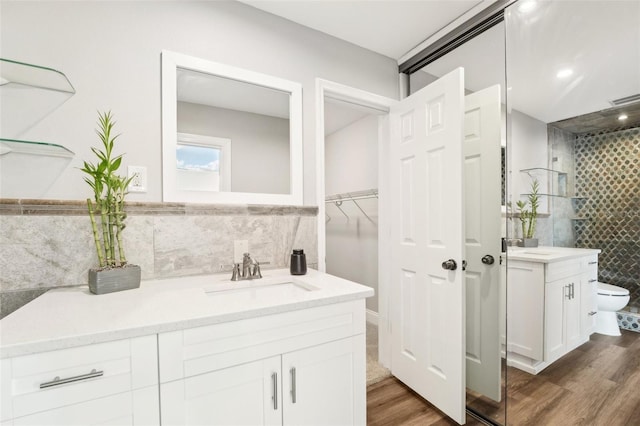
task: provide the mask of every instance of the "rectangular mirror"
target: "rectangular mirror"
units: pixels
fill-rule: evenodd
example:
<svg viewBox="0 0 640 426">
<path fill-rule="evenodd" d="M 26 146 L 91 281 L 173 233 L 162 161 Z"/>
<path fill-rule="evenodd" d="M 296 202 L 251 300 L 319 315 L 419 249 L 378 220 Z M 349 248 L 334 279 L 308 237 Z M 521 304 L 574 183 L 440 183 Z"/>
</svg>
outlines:
<svg viewBox="0 0 640 426">
<path fill-rule="evenodd" d="M 300 84 L 274 77 L 174 52 L 162 51 L 163 201 L 168 202 L 228 203 L 302 205 L 302 90 Z"/>
</svg>

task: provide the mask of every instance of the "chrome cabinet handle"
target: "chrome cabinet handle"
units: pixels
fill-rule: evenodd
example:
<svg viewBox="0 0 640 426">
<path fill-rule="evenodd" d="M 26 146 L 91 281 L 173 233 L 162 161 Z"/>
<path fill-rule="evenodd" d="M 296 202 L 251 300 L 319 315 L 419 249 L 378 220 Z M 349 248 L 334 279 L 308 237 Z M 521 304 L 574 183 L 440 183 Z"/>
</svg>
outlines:
<svg viewBox="0 0 640 426">
<path fill-rule="evenodd" d="M 66 378 L 62 379 L 57 375 L 53 380 L 48 382 L 42 383 L 39 386 L 40 389 L 48 388 L 74 382 L 85 380 L 97 377 L 103 376 L 104 372 L 102 371 L 96 371 L 96 369 L 92 369 L 90 373 L 85 374 Z"/>
<path fill-rule="evenodd" d="M 574 299 L 575 297 L 575 284 L 573 283 L 571 283 L 571 298 Z"/>
<path fill-rule="evenodd" d="M 446 270 L 452 270 L 452 271 L 457 269 L 457 264 L 454 259 L 450 259 L 443 262 L 442 263 L 442 268 Z"/>
<path fill-rule="evenodd" d="M 275 371 L 271 376 L 272 380 L 273 392 L 273 398 L 272 396 L 273 402 L 273 408 L 274 410 L 278 410 L 278 400 L 277 391 L 278 393 L 277 379 L 278 375 Z"/>
<path fill-rule="evenodd" d="M 569 301 L 571 298 L 571 293 L 570 284 L 569 284 L 565 286 L 564 285 L 565 291 L 566 289 L 565 296 Z"/>
<path fill-rule="evenodd" d="M 293 367 L 290 369 L 291 379 L 291 395 L 292 403 L 296 403 L 297 396 L 296 387 L 296 369 L 297 368 Z"/>
<path fill-rule="evenodd" d="M 587 281 L 590 283 L 597 282 L 597 279 L 591 279 Z"/>
<path fill-rule="evenodd" d="M 596 261 L 591 261 L 587 263 L 590 265 L 596 265 L 599 263 Z"/>
<path fill-rule="evenodd" d="M 597 311 L 592 311 L 588 313 L 589 316 L 593 316 L 593 315 L 597 314 Z"/>
</svg>

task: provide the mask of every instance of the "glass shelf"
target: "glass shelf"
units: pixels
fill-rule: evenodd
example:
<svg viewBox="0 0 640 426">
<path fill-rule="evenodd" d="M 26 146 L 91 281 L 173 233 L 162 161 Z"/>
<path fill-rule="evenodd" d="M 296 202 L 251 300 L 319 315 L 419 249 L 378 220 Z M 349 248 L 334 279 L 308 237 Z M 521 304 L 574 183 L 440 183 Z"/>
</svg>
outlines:
<svg viewBox="0 0 640 426">
<path fill-rule="evenodd" d="M 0 98 L 2 102 L 2 108 L 0 108 L 0 122 L 2 130 L 2 137 L 9 138 L 17 138 L 75 94 L 75 90 L 64 73 L 54 69 L 0 58 Z"/>
<path fill-rule="evenodd" d="M 0 138 L 0 198 L 37 198 L 43 196 L 72 160 L 74 153 L 61 145 L 49 143 L 14 140 Z"/>
<path fill-rule="evenodd" d="M 559 174 L 568 174 L 565 172 L 547 168 L 535 167 L 537 168 L 528 168 L 522 169 L 519 171 L 525 173 L 529 174 L 531 172 L 549 172 Z"/>
</svg>

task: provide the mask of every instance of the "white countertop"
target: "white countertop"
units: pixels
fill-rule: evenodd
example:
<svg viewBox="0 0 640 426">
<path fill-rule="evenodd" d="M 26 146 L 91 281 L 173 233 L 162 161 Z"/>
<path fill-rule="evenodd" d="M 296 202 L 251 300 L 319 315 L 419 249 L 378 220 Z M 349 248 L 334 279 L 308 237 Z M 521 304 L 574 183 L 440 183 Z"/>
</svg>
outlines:
<svg viewBox="0 0 640 426">
<path fill-rule="evenodd" d="M 508 260 L 526 261 L 544 263 L 551 263 L 575 258 L 598 254 L 602 251 L 599 249 L 572 248 L 563 247 L 540 246 L 535 248 L 517 247 L 508 247 L 507 256 Z"/>
<path fill-rule="evenodd" d="M 310 269 L 305 276 L 291 276 L 287 269 L 263 271 L 263 279 L 230 283 L 228 274 L 183 277 L 159 280 L 142 281 L 140 288 L 102 295 L 92 295 L 86 286 L 51 290 L 4 318 L 0 322 L 0 359 L 22 355 L 189 328 L 291 311 L 370 297 L 374 294 L 374 289 Z M 260 287 L 271 283 L 297 282 L 311 287 L 312 291 L 292 291 L 284 297 L 280 294 L 252 297 L 249 292 L 240 297 L 216 297 L 209 291 L 229 287 Z"/>
</svg>

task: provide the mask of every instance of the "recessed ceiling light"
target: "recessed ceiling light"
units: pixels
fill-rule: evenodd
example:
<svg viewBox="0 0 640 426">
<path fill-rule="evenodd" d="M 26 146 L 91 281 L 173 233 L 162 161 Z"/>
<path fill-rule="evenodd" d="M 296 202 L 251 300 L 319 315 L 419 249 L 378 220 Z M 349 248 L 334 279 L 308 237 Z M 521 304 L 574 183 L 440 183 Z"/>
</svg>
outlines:
<svg viewBox="0 0 640 426">
<path fill-rule="evenodd" d="M 534 0 L 529 0 L 522 2 L 518 7 L 519 12 L 527 13 L 535 9 L 536 5 L 536 1 Z"/>
<path fill-rule="evenodd" d="M 563 69 L 561 70 L 556 74 L 557 78 L 565 78 L 573 74 L 573 71 L 574 70 L 566 68 L 568 69 Z"/>
<path fill-rule="evenodd" d="M 627 119 L 629 117 L 625 114 L 622 114 L 618 116 L 618 120 L 621 121 L 623 121 Z"/>
</svg>

